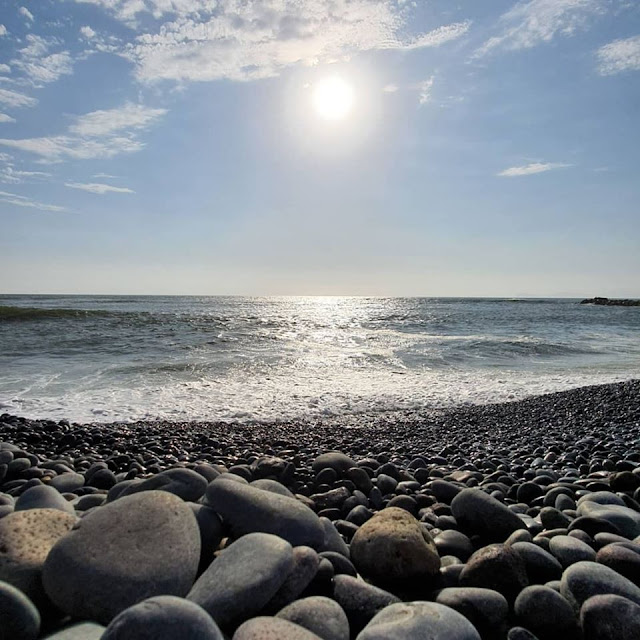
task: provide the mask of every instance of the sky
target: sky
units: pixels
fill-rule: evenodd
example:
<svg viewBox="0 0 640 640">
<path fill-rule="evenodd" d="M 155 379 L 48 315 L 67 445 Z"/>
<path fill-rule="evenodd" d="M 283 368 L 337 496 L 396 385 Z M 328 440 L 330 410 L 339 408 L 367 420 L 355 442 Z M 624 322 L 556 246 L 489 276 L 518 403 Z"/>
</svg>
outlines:
<svg viewBox="0 0 640 640">
<path fill-rule="evenodd" d="M 420 0 L 1 0 L 0 27 L 0 293 L 478 296 L 640 297 L 640 3 L 624 0 Z M 322 89 L 333 82 L 343 87 L 347 97 Z"/>
</svg>

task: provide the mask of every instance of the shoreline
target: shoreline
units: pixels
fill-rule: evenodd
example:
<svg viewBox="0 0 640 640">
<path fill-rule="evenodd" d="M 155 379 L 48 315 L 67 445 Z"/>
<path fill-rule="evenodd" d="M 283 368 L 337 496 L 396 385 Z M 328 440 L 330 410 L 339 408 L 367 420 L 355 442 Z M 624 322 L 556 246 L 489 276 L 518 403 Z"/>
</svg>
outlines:
<svg viewBox="0 0 640 640">
<path fill-rule="evenodd" d="M 47 443 L 58 456 L 66 451 L 90 455 L 92 443 L 113 442 L 122 450 L 129 443 L 137 453 L 144 453 L 138 440 L 147 441 L 157 437 L 174 451 L 181 441 L 192 460 L 200 453 L 206 454 L 209 447 L 207 437 L 228 438 L 233 445 L 244 440 L 247 444 L 267 446 L 280 441 L 285 449 L 288 445 L 313 447 L 319 450 L 333 447 L 353 456 L 364 450 L 363 439 L 379 450 L 395 450 L 394 440 L 401 440 L 406 446 L 432 449 L 445 445 L 446 438 L 462 439 L 471 430 L 476 437 L 482 436 L 487 442 L 496 440 L 515 441 L 524 429 L 530 437 L 558 435 L 565 429 L 577 437 L 585 437 L 591 430 L 606 438 L 608 428 L 634 420 L 640 425 L 640 380 L 629 381 L 587 386 L 505 402 L 481 405 L 468 405 L 442 409 L 404 410 L 378 414 L 354 414 L 328 418 L 254 422 L 196 421 L 173 421 L 161 420 L 103 423 L 70 423 L 66 421 L 41 420 L 4 414 L 0 415 L 0 440 L 15 437 L 26 447 L 33 447 L 35 453 L 47 454 Z M 19 435 L 26 429 L 34 429 L 36 434 L 22 441 Z M 169 455 L 166 464 L 173 464 L 175 456 Z M 81 442 L 89 434 L 89 442 Z"/>
</svg>

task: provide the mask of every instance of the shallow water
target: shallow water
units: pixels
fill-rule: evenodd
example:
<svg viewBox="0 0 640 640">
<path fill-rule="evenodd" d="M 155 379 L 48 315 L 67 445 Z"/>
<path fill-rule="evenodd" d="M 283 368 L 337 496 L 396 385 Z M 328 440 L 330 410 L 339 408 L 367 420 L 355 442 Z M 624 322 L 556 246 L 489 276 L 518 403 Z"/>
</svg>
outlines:
<svg viewBox="0 0 640 640">
<path fill-rule="evenodd" d="M 640 378 L 640 308 L 580 306 L 578 300 L 511 300 L 432 298 L 289 297 L 284 298 L 200 297 L 0 296 L 0 410 L 15 414 L 82 421 L 108 421 L 159 418 L 178 420 L 264 420 L 330 416 L 501 401 L 585 385 Z"/>
</svg>

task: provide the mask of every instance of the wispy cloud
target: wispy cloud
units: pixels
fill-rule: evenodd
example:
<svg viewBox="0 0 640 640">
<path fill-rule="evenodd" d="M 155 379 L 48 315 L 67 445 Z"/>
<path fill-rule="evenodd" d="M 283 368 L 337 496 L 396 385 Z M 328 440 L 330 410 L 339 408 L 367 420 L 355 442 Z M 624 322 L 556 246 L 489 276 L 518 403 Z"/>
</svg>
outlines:
<svg viewBox="0 0 640 640">
<path fill-rule="evenodd" d="M 431 77 L 421 82 L 416 84 L 413 88 L 418 91 L 418 100 L 420 105 L 424 105 L 431 101 L 431 92 L 434 82 L 434 76 Z"/>
<path fill-rule="evenodd" d="M 75 123 L 69 127 L 69 131 L 80 136 L 104 136 L 125 129 L 143 129 L 166 113 L 166 109 L 155 109 L 132 103 L 127 103 L 120 108 L 107 110 L 98 110 L 78 117 Z"/>
<path fill-rule="evenodd" d="M 7 34 L 7 30 L 4 24 L 0 24 L 0 37 L 5 35 Z"/>
<path fill-rule="evenodd" d="M 71 188 L 85 191 L 101 195 L 109 192 L 120 193 L 134 193 L 136 192 L 128 188 L 123 188 L 101 183 L 65 183 L 65 186 Z"/>
<path fill-rule="evenodd" d="M 616 40 L 603 46 L 597 51 L 598 65 L 598 70 L 601 75 L 611 75 L 626 71 L 636 70 L 640 70 L 640 34 L 629 38 Z"/>
<path fill-rule="evenodd" d="M 515 177 L 532 175 L 557 169 L 570 167 L 570 164 L 560 163 L 545 163 L 535 162 L 537 163 L 532 163 L 522 166 L 508 168 L 496 174 L 501 177 Z"/>
<path fill-rule="evenodd" d="M 11 69 L 9 65 L 5 64 L 0 64 L 0 73 L 6 74 L 10 73 Z"/>
<path fill-rule="evenodd" d="M 73 63 L 69 52 L 64 50 L 50 53 L 51 49 L 59 47 L 61 43 L 55 38 L 46 38 L 33 34 L 27 34 L 27 46 L 18 51 L 18 57 L 11 61 L 16 68 L 23 72 L 29 81 L 35 86 L 56 81 L 61 75 L 72 74 Z"/>
<path fill-rule="evenodd" d="M 558 35 L 568 36 L 585 27 L 593 16 L 606 12 L 609 4 L 608 0 L 529 0 L 517 4 L 501 16 L 498 23 L 499 34 L 488 39 L 475 53 L 476 58 L 496 49 L 515 50 L 531 48 L 541 43 L 550 41 Z"/>
<path fill-rule="evenodd" d="M 4 104 L 5 106 L 14 108 L 27 107 L 31 107 L 37 104 L 38 101 L 36 99 L 20 93 L 4 89 L 0 89 L 0 104 Z"/>
<path fill-rule="evenodd" d="M 51 174 L 47 172 L 17 170 L 10 162 L 0 169 L 0 182 L 15 184 L 23 183 L 29 181 L 46 179 L 51 177 Z"/>
<path fill-rule="evenodd" d="M 15 118 L 12 117 L 4 113 L 0 113 L 0 123 L 7 123 L 16 122 Z"/>
<path fill-rule="evenodd" d="M 283 70 L 296 64 L 311 65 L 347 58 L 360 51 L 383 50 L 411 50 L 439 46 L 463 36 L 469 30 L 471 22 L 467 21 L 441 26 L 425 33 L 406 35 L 411 23 L 409 7 L 391 0 L 353 0 L 349 2 L 330 0 L 263 0 L 259 2 L 240 2 L 234 0 L 75 0 L 97 5 L 129 25 L 144 24 L 146 29 L 118 51 L 135 65 L 135 75 L 142 83 L 163 80 L 186 81 L 207 81 L 220 79 L 247 80 L 276 76 Z M 147 15 L 143 23 L 143 12 L 163 21 L 153 22 Z"/>
<path fill-rule="evenodd" d="M 61 206 L 42 203 L 27 197 L 4 191 L 0 191 L 0 203 L 10 204 L 16 206 L 35 209 L 43 211 L 59 212 L 67 210 L 66 208 Z"/>
<path fill-rule="evenodd" d="M 398 85 L 394 84 L 389 84 L 384 87 L 383 87 L 382 91 L 385 93 L 395 93 L 399 91 L 399 89 Z"/>
<path fill-rule="evenodd" d="M 70 126 L 66 134 L 46 137 L 21 139 L 0 139 L 0 145 L 39 155 L 48 162 L 57 162 L 67 158 L 78 159 L 109 158 L 122 153 L 130 153 L 141 150 L 144 146 L 137 133 L 146 128 L 166 113 L 166 109 L 154 109 L 127 103 L 122 107 L 109 110 L 99 110 L 77 117 L 75 123 Z"/>
<path fill-rule="evenodd" d="M 32 13 L 26 7 L 22 6 L 18 9 L 18 13 L 27 19 L 27 21 L 32 22 L 34 21 L 34 17 Z"/>
</svg>

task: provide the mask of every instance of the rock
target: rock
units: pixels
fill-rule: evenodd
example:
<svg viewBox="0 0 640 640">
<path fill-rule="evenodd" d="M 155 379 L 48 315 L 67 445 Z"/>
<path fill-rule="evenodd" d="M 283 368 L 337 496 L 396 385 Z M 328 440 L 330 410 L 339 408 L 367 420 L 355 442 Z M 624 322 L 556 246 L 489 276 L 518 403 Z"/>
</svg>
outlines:
<svg viewBox="0 0 640 640">
<path fill-rule="evenodd" d="M 356 467 L 356 463 L 350 458 L 341 452 L 335 451 L 331 451 L 320 455 L 316 457 L 312 464 L 312 468 L 315 473 L 317 473 L 323 469 L 330 468 L 337 472 L 340 475 L 345 474 L 351 467 Z"/>
<path fill-rule="evenodd" d="M 464 534 L 455 530 L 446 530 L 439 534 L 433 539 L 440 556 L 452 555 L 458 558 L 464 562 L 471 556 L 474 550 L 470 539 Z"/>
<path fill-rule="evenodd" d="M 13 585 L 27 595 L 38 607 L 46 601 L 41 579 L 43 565 L 53 545 L 73 528 L 78 519 L 74 516 L 57 509 L 30 509 L 25 511 L 15 512 L 0 519 L 0 579 Z"/>
<path fill-rule="evenodd" d="M 377 613 L 389 605 L 401 602 L 398 597 L 379 588 L 347 575 L 339 575 L 334 577 L 333 586 L 333 599 L 345 610 L 353 636 L 360 632 Z"/>
<path fill-rule="evenodd" d="M 429 487 L 431 492 L 440 503 L 451 504 L 452 500 L 461 492 L 462 488 L 455 484 L 437 478 L 436 480 L 432 481 Z"/>
<path fill-rule="evenodd" d="M 503 637 L 506 633 L 509 605 L 503 595 L 490 589 L 466 587 L 446 588 L 438 592 L 435 601 L 440 604 L 447 606 L 457 611 L 470 621 L 484 640 Z"/>
<path fill-rule="evenodd" d="M 440 567 L 440 558 L 430 535 L 412 515 L 401 508 L 385 508 L 360 527 L 352 540 L 350 547 L 352 561 L 358 572 L 376 584 L 395 584 L 418 579 L 427 579 L 436 575 Z"/>
<path fill-rule="evenodd" d="M 267 478 L 261 478 L 250 483 L 250 486 L 254 488 L 275 493 L 291 498 L 295 498 L 294 494 L 281 483 Z"/>
<path fill-rule="evenodd" d="M 316 514 L 308 507 L 295 499 L 254 488 L 249 485 L 230 481 L 222 475 L 208 486 L 206 493 L 206 501 L 223 519 L 236 538 L 252 532 L 262 532 L 279 536 L 294 546 L 306 545 L 318 550 L 322 547 L 325 537 L 325 531 Z"/>
<path fill-rule="evenodd" d="M 185 595 L 194 581 L 200 557 L 200 533 L 195 517 L 189 507 L 179 498 L 167 492 L 147 491 L 118 499 L 86 514 L 71 532 L 59 540 L 50 551 L 43 569 L 43 583 L 48 596 L 62 610 L 72 616 L 108 623 L 114 616 L 130 606 L 155 595 Z"/>
<path fill-rule="evenodd" d="M 206 480 L 203 476 L 192 470 L 183 468 L 177 468 L 164 471 L 146 479 L 139 483 L 130 485 L 121 492 L 118 497 L 120 498 L 137 493 L 151 490 L 164 491 L 173 494 L 181 498 L 185 501 L 195 502 L 204 494 L 208 484 Z"/>
<path fill-rule="evenodd" d="M 213 559 L 214 552 L 218 547 L 223 537 L 223 526 L 219 516 L 213 509 L 203 505 L 190 502 L 188 505 L 192 510 L 196 518 L 200 533 L 201 551 L 199 566 L 199 570 L 204 570 L 210 563 Z"/>
<path fill-rule="evenodd" d="M 293 547 L 293 567 L 283 583 L 273 597 L 268 603 L 265 608 L 265 613 L 275 613 L 285 606 L 289 604 L 299 596 L 309 585 L 315 577 L 319 567 L 321 559 L 317 553 L 309 547 L 303 546 Z"/>
<path fill-rule="evenodd" d="M 619 530 L 620 534 L 630 539 L 640 535 L 640 513 L 637 512 L 627 507 L 614 504 L 599 504 L 593 501 L 584 501 L 579 504 L 577 511 L 578 515 L 584 517 L 589 517 L 608 522 L 613 525 Z"/>
<path fill-rule="evenodd" d="M 319 519 L 324 531 L 324 540 L 322 546 L 322 551 L 333 551 L 339 553 L 349 559 L 350 557 L 350 551 L 349 547 L 343 539 L 333 523 L 327 517 L 320 517 Z"/>
<path fill-rule="evenodd" d="M 596 557 L 596 561 L 614 570 L 631 581 L 640 588 L 640 546 L 627 543 L 613 543 L 605 546 L 598 551 Z M 629 544 L 634 548 L 630 548 L 626 545 Z"/>
<path fill-rule="evenodd" d="M 480 640 L 480 636 L 477 631 L 467 619 L 459 613 L 448 607 L 437 603 L 421 601 L 401 603 L 389 605 L 374 617 L 357 637 L 357 640 L 426 640 Z"/>
<path fill-rule="evenodd" d="M 578 623 L 573 609 L 564 597 L 554 590 L 548 587 L 540 585 L 535 585 L 524 588 L 515 600 L 514 609 L 518 622 L 542 639 L 550 639 L 554 638 L 563 639 L 577 638 L 579 634 Z"/>
<path fill-rule="evenodd" d="M 357 577 L 357 573 L 351 561 L 343 556 L 343 555 L 336 552 L 328 551 L 319 553 L 320 557 L 330 561 L 334 569 L 334 575 L 343 574 L 352 575 L 353 577 Z"/>
<path fill-rule="evenodd" d="M 234 634 L 232 640 L 323 640 L 319 636 L 296 624 L 280 618 L 261 616 L 247 621 L 238 628 Z"/>
<path fill-rule="evenodd" d="M 512 604 L 519 592 L 528 585 L 526 566 L 520 555 L 509 546 L 494 544 L 482 548 L 475 552 L 468 561 L 460 575 L 460 586 L 467 587 L 476 587 L 492 589 L 502 594 Z"/>
<path fill-rule="evenodd" d="M 257 613 L 273 598 L 290 574 L 294 567 L 293 549 L 288 542 L 272 534 L 260 533 L 251 533 L 240 538 L 224 550 L 198 579 L 189 593 L 187 599 L 203 607 L 222 629 L 241 623 Z"/>
<path fill-rule="evenodd" d="M 211 617 L 198 605 L 185 599 L 173 596 L 157 596 L 145 600 L 126 609 L 116 616 L 108 626 L 100 640 L 171 640 L 182 637 L 192 640 L 224 640 L 223 635 Z"/>
<path fill-rule="evenodd" d="M 625 506 L 624 500 L 619 496 L 612 492 L 608 491 L 594 491 L 583 496 L 578 500 L 577 505 L 579 506 L 585 502 L 594 502 L 603 505 L 612 505 Z"/>
<path fill-rule="evenodd" d="M 626 598 L 616 595 L 597 595 L 585 600 L 580 611 L 580 624 L 582 628 L 584 640 L 637 640 L 640 636 L 640 606 Z"/>
<path fill-rule="evenodd" d="M 549 581 L 561 578 L 563 569 L 559 561 L 550 553 L 542 549 L 535 544 L 527 542 L 517 542 L 511 546 L 525 562 L 528 581 L 531 584 L 543 584 Z"/>
<path fill-rule="evenodd" d="M 321 596 L 314 596 L 295 601 L 281 610 L 276 617 L 284 619 L 299 625 L 312 632 L 324 640 L 349 640 L 349 623 L 345 613 L 338 603 L 329 598 Z"/>
<path fill-rule="evenodd" d="M 549 542 L 550 551 L 557 559 L 564 569 L 565 568 L 579 561 L 595 561 L 596 557 L 596 553 L 594 549 L 584 542 L 574 537 L 570 536 L 560 535 L 552 538 Z"/>
<path fill-rule="evenodd" d="M 46 636 L 45 640 L 101 640 L 103 634 L 106 629 L 104 626 L 91 622 L 81 622 L 79 623 L 73 623 L 56 632 L 51 635 Z"/>
<path fill-rule="evenodd" d="M 464 489 L 454 498 L 451 504 L 452 514 L 456 519 L 461 530 L 469 535 L 477 535 L 487 542 L 503 542 L 516 530 L 526 528 L 524 522 L 514 513 L 499 501 L 478 489 Z"/>
<path fill-rule="evenodd" d="M 8 583 L 0 581 L 0 640 L 36 640 L 40 630 L 40 614 L 31 600 L 20 590 Z"/>
<path fill-rule="evenodd" d="M 85 482 L 84 476 L 80 474 L 71 472 L 72 473 L 65 473 L 55 476 L 50 480 L 49 485 L 61 493 L 72 493 L 84 486 Z"/>
<path fill-rule="evenodd" d="M 73 505 L 62 496 L 58 490 L 46 485 L 38 485 L 27 490 L 18 497 L 14 508 L 16 512 L 31 509 L 58 509 L 75 517 L 75 511 Z"/>
<path fill-rule="evenodd" d="M 583 603 L 592 596 L 610 594 L 622 596 L 640 605 L 640 589 L 630 581 L 608 567 L 594 562 L 581 561 L 572 565 L 565 570 L 561 579 L 560 592 L 573 606 L 577 612 Z"/>
</svg>

